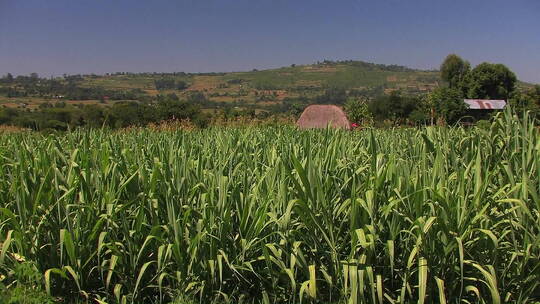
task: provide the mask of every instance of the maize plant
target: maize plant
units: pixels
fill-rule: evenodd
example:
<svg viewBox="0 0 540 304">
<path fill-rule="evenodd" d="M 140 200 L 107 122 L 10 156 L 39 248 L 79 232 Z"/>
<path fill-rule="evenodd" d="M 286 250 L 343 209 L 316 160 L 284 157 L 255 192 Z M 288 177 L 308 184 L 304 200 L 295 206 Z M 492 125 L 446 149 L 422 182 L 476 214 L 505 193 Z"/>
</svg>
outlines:
<svg viewBox="0 0 540 304">
<path fill-rule="evenodd" d="M 538 129 L 527 115 L 518 120 L 509 110 L 495 118 L 489 129 L 432 127 L 385 130 L 339 131 L 330 129 L 301 131 L 289 126 L 262 128 L 215 128 L 191 131 L 164 131 L 142 130 L 119 132 L 104 130 L 77 130 L 58 135 L 10 134 L 0 136 L 0 275 L 5 285 L 13 281 L 13 269 L 28 260 L 43 274 L 41 283 L 46 291 L 67 301 L 97 301 L 101 303 L 168 303 L 178 297 L 202 303 L 529 303 L 540 298 L 540 143 Z"/>
</svg>

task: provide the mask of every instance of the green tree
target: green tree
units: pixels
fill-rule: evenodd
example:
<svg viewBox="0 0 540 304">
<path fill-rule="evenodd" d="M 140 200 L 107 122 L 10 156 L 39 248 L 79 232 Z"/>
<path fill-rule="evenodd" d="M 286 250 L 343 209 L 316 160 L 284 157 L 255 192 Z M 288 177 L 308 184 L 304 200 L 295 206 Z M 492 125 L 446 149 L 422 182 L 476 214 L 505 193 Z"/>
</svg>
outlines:
<svg viewBox="0 0 540 304">
<path fill-rule="evenodd" d="M 463 82 L 470 71 L 470 64 L 455 54 L 449 54 L 445 59 L 442 64 L 440 68 L 441 72 L 441 78 L 446 82 L 447 82 L 450 88 L 460 88 L 463 86 Z"/>
<path fill-rule="evenodd" d="M 441 87 L 434 90 L 428 96 L 428 103 L 432 105 L 435 111 L 436 117 L 441 119 L 450 124 L 456 123 L 465 113 L 467 106 L 464 101 L 461 93 L 458 89 Z"/>
<path fill-rule="evenodd" d="M 7 75 L 5 77 L 5 81 L 8 83 L 12 83 L 14 79 L 13 75 L 11 73 L 7 73 Z"/>
<path fill-rule="evenodd" d="M 328 87 L 324 92 L 323 94 L 315 97 L 315 103 L 320 104 L 344 104 L 347 99 L 347 94 L 345 90 L 346 89 L 335 87 Z"/>
<path fill-rule="evenodd" d="M 432 111 L 432 104 L 427 96 L 423 96 L 423 97 L 419 99 L 416 105 L 416 109 L 415 109 L 409 114 L 408 119 L 411 122 L 416 125 L 420 125 L 433 124 L 431 117 Z"/>
<path fill-rule="evenodd" d="M 373 122 L 373 118 L 371 113 L 369 110 L 367 100 L 358 98 L 349 97 L 344 105 L 344 109 L 346 113 L 348 118 L 351 122 L 356 123 L 362 126 L 370 126 Z"/>
<path fill-rule="evenodd" d="M 503 64 L 493 64 L 485 62 L 475 67 L 468 75 L 467 80 L 467 96 L 471 98 L 488 99 L 508 99 L 515 89 L 517 78 L 515 74 Z"/>
<path fill-rule="evenodd" d="M 368 107 L 373 116 L 376 121 L 391 120 L 395 124 L 399 124 L 404 123 L 412 112 L 418 108 L 420 102 L 417 97 L 403 95 L 398 91 L 394 91 L 388 96 L 381 96 L 369 102 Z"/>
<path fill-rule="evenodd" d="M 509 99 L 509 103 L 518 115 L 522 115 L 524 112 L 528 111 L 532 115 L 540 119 L 540 85 L 536 85 L 535 87 L 525 92 L 515 91 L 514 92 Z"/>
<path fill-rule="evenodd" d="M 91 127 L 100 127 L 104 124 L 106 119 L 106 115 L 103 107 L 96 105 L 87 105 L 82 108 L 82 112 L 81 115 L 85 125 Z"/>
<path fill-rule="evenodd" d="M 176 89 L 179 90 L 183 90 L 187 88 L 188 88 L 188 83 L 184 81 L 180 80 L 176 82 Z"/>
</svg>

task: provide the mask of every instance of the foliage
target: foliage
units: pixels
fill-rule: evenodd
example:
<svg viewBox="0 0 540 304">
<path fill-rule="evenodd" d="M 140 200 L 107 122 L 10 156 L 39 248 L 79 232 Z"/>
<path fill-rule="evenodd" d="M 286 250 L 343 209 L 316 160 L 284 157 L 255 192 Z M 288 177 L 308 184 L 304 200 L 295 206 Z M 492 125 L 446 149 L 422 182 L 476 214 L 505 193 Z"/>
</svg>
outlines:
<svg viewBox="0 0 540 304">
<path fill-rule="evenodd" d="M 428 125 L 430 122 L 430 118 L 429 113 L 425 110 L 427 109 L 419 108 L 414 110 L 409 114 L 408 118 L 413 124 L 418 125 Z"/>
<path fill-rule="evenodd" d="M 183 90 L 187 88 L 189 86 L 185 81 L 181 80 L 177 80 L 173 78 L 162 78 L 160 79 L 156 79 L 154 82 L 155 88 L 158 90 L 167 90 L 165 89 L 172 90 Z"/>
<path fill-rule="evenodd" d="M 350 122 L 358 124 L 362 126 L 369 126 L 373 124 L 373 118 L 369 110 L 368 105 L 368 100 L 364 100 L 357 98 L 352 98 L 350 96 L 345 104 L 344 109 Z"/>
<path fill-rule="evenodd" d="M 330 87 L 325 90 L 323 94 L 315 98 L 315 103 L 322 104 L 336 104 L 340 105 L 345 103 L 347 99 L 347 94 L 345 90 L 340 88 L 334 87 Z"/>
<path fill-rule="evenodd" d="M 436 116 L 441 119 L 450 124 L 456 123 L 465 113 L 467 109 L 467 106 L 464 101 L 460 91 L 456 89 L 450 88 L 441 87 L 436 89 L 429 94 L 428 97 L 429 102 L 433 105 Z"/>
<path fill-rule="evenodd" d="M 517 79 L 514 73 L 502 64 L 493 64 L 484 62 L 478 65 L 468 74 L 466 82 L 466 90 L 469 98 L 488 99 L 502 99 L 506 100 L 510 97 L 516 86 Z"/>
<path fill-rule="evenodd" d="M 481 129 L 488 130 L 489 130 L 491 126 L 491 123 L 487 120 L 480 120 L 476 122 L 475 126 Z"/>
<path fill-rule="evenodd" d="M 382 96 L 374 99 L 369 102 L 368 107 L 375 121 L 382 121 L 389 118 L 395 124 L 400 124 L 405 123 L 413 111 L 418 110 L 422 102 L 416 97 L 410 96 L 406 96 L 397 91 L 393 91 L 389 96 Z"/>
<path fill-rule="evenodd" d="M 445 59 L 441 65 L 440 69 L 441 73 L 441 78 L 446 82 L 447 82 L 450 88 L 459 89 L 464 85 L 464 81 L 466 77 L 470 71 L 470 64 L 455 54 L 449 54 Z"/>
<path fill-rule="evenodd" d="M 202 104 L 203 104 L 208 101 L 208 98 L 202 92 L 198 91 L 193 91 L 188 94 L 187 101 L 191 103 Z"/>
<path fill-rule="evenodd" d="M 518 115 L 522 115 L 523 113 L 528 111 L 532 115 L 540 119 L 540 85 L 536 85 L 535 87 L 524 92 L 518 91 L 514 91 L 509 100 L 509 104 L 511 105 Z"/>
<path fill-rule="evenodd" d="M 53 304 L 53 299 L 49 296 L 48 296 L 42 288 L 43 284 L 43 276 L 33 263 L 25 261 L 20 263 L 16 262 L 12 272 L 8 274 L 8 277 L 3 275 L 0 267 L 0 277 L 2 278 L 0 281 L 0 303 L 11 304 Z M 6 281 L 9 286 L 6 286 Z"/>
<path fill-rule="evenodd" d="M 44 278 L 45 289 L 55 296 L 96 298 L 139 303 L 168 302 L 180 294 L 201 303 L 303 302 L 396 303 L 528 303 L 538 297 L 540 274 L 539 133 L 526 115 L 519 121 L 510 112 L 495 120 L 488 130 L 432 127 L 356 132 L 317 130 L 301 132 L 291 127 L 232 128 L 185 132 L 80 130 L 60 136 L 44 136 L 37 134 L 13 134 L 0 136 L 0 232 L 0 268 L 4 275 L 14 269 L 11 258 L 15 253 L 32 261 Z"/>
<path fill-rule="evenodd" d="M 9 98 L 16 97 L 27 97 L 34 96 L 48 98 L 78 100 L 99 100 L 105 98 L 113 100 L 142 100 L 148 97 L 142 89 L 138 88 L 115 90 L 110 90 L 97 86 L 86 87 L 81 85 L 83 78 L 79 76 L 67 76 L 63 78 L 39 78 L 37 74 L 33 73 L 33 75 L 27 76 L 18 76 L 15 78 L 7 76 L 1 79 L 0 83 L 7 86 L 0 86 L 0 93 Z"/>
<path fill-rule="evenodd" d="M 179 120 L 190 119 L 197 125 L 203 127 L 208 124 L 209 117 L 203 114 L 199 105 L 180 100 L 175 94 L 159 95 L 157 103 L 147 103 L 132 101 L 115 102 L 111 107 L 104 107 L 96 105 L 74 106 L 59 102 L 54 104 L 43 104 L 37 109 L 33 111 L 27 111 L 10 108 L 0 108 L 0 124 L 10 125 L 39 131 L 50 130 L 64 131 L 78 127 L 84 127 L 99 128 L 103 127 L 120 128 L 132 126 L 143 126 L 165 120 Z"/>
</svg>

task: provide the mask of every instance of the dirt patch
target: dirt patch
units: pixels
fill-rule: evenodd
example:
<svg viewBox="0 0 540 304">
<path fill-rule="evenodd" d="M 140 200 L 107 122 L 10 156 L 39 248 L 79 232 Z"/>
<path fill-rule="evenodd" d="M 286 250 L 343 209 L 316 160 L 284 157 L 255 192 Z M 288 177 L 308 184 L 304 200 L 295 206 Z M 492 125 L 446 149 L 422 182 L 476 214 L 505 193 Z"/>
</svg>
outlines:
<svg viewBox="0 0 540 304">
<path fill-rule="evenodd" d="M 215 76 L 198 76 L 194 77 L 193 83 L 189 86 L 188 91 L 200 91 L 209 90 L 217 88 L 222 81 Z"/>
<path fill-rule="evenodd" d="M 397 82 L 398 80 L 397 76 L 393 75 L 389 75 L 391 76 L 387 76 L 387 78 L 386 78 L 388 82 Z"/>
<path fill-rule="evenodd" d="M 29 129 L 22 128 L 14 126 L 6 125 L 0 125 L 0 135 L 3 134 L 14 133 L 30 131 Z"/>
<path fill-rule="evenodd" d="M 232 102 L 238 99 L 239 98 L 228 96 L 214 96 L 216 97 L 211 97 L 212 102 L 213 101 L 220 102 Z"/>
<path fill-rule="evenodd" d="M 386 88 L 388 89 L 384 89 L 384 93 L 388 95 L 395 91 L 397 91 L 400 89 L 396 88 Z"/>
<path fill-rule="evenodd" d="M 303 71 L 313 73 L 330 73 L 337 72 L 338 70 L 338 68 L 333 66 L 308 66 L 304 68 Z"/>
</svg>

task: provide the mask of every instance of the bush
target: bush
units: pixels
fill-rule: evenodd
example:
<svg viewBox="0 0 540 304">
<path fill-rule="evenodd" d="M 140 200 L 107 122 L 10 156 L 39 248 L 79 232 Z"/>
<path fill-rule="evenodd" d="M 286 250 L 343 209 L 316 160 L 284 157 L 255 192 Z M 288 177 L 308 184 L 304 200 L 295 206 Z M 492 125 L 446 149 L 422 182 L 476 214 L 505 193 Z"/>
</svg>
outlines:
<svg viewBox="0 0 540 304">
<path fill-rule="evenodd" d="M 45 293 L 42 289 L 43 277 L 33 262 L 23 262 L 16 265 L 11 277 L 2 276 L 0 271 L 0 277 L 3 277 L 0 281 L 0 303 L 11 304 L 43 304 L 54 303 L 52 298 Z M 3 285 L 4 281 L 9 281 L 9 285 Z"/>
<path fill-rule="evenodd" d="M 480 120 L 476 123 L 476 127 L 481 128 L 479 129 L 489 130 L 491 126 L 491 123 L 487 120 Z"/>
</svg>

